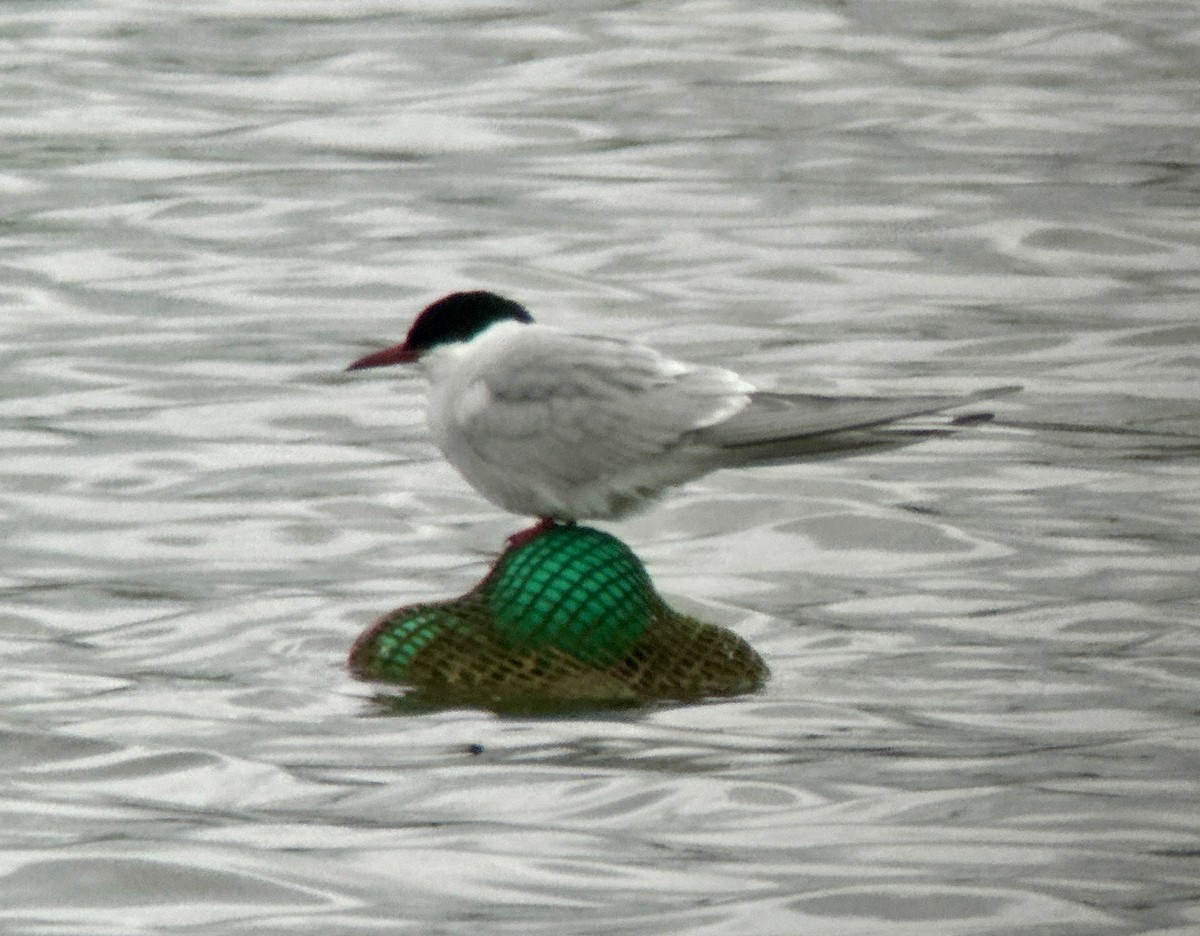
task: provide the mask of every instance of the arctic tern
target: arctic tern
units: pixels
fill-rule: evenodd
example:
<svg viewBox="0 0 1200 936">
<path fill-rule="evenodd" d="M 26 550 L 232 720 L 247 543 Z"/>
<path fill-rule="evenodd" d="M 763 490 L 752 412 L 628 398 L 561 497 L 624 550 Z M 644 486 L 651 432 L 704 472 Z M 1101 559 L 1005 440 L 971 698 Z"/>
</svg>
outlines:
<svg viewBox="0 0 1200 936">
<path fill-rule="evenodd" d="M 450 293 L 419 313 L 402 343 L 359 358 L 347 371 L 416 362 L 429 380 L 427 419 L 434 440 L 448 461 L 490 502 L 515 514 L 540 518 L 531 532 L 562 522 L 623 517 L 644 507 L 667 488 L 722 468 L 851 454 L 944 433 L 945 429 L 905 429 L 891 425 L 900 420 L 935 413 L 1016 388 L 995 388 L 968 396 L 929 396 L 889 399 L 761 392 L 729 369 L 676 361 L 647 346 L 618 338 L 574 334 L 536 323 L 523 305 L 488 291 Z M 990 418 L 990 414 L 974 414 L 949 423 L 953 425 Z"/>
</svg>

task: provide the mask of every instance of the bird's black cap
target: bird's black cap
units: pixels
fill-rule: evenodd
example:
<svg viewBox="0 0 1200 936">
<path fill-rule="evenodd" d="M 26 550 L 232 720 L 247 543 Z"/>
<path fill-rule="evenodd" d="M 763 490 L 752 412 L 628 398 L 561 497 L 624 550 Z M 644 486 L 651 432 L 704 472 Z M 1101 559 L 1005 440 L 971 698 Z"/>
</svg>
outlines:
<svg viewBox="0 0 1200 936">
<path fill-rule="evenodd" d="M 531 314 L 519 303 L 488 291 L 479 290 L 452 293 L 427 306 L 417 317 L 406 336 L 405 343 L 412 353 L 419 354 L 446 343 L 468 341 L 493 324 L 507 319 L 530 324 L 533 320 Z"/>
</svg>

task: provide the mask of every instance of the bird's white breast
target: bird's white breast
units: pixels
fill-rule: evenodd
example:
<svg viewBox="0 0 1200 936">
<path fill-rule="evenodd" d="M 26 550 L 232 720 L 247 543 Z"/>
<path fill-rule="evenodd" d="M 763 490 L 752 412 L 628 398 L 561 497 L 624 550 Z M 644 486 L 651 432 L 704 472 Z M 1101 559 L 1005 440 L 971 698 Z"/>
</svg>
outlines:
<svg viewBox="0 0 1200 936">
<path fill-rule="evenodd" d="M 446 458 L 472 486 L 493 503 L 511 512 L 533 516 L 545 516 L 562 510 L 542 488 L 533 464 L 522 470 L 497 459 L 489 447 L 489 442 L 504 443 L 504 438 L 471 438 L 466 431 L 472 420 L 482 415 L 495 401 L 487 379 L 495 380 L 512 341 L 522 339 L 522 330 L 531 327 L 513 321 L 495 324 L 471 341 L 435 348 L 422 357 L 421 364 L 430 383 L 427 405 L 427 419 L 433 440 Z"/>
</svg>

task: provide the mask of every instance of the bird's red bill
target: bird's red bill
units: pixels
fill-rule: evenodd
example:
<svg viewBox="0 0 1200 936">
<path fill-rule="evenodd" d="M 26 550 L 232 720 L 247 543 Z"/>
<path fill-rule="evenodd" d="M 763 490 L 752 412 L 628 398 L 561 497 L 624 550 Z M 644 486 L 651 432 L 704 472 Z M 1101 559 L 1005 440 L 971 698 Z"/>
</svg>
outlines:
<svg viewBox="0 0 1200 936">
<path fill-rule="evenodd" d="M 416 362 L 418 355 L 405 342 L 397 345 L 369 354 L 355 361 L 346 368 L 346 371 L 387 366 L 398 364 Z"/>
</svg>

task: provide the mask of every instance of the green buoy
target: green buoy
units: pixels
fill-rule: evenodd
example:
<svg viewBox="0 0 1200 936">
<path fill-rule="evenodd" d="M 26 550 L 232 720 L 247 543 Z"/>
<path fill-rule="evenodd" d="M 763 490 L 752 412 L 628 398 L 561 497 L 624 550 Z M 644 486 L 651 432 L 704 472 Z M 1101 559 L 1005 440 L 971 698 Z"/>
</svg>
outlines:
<svg viewBox="0 0 1200 936">
<path fill-rule="evenodd" d="M 656 595 L 644 567 L 620 540 L 588 528 L 557 526 L 537 536 L 521 548 L 507 552 L 501 558 L 485 584 L 498 635 L 514 649 L 557 648 L 583 661 L 600 665 L 615 664 L 632 650 L 652 619 Z"/>
<path fill-rule="evenodd" d="M 488 705 L 518 701 L 604 702 L 619 703 L 693 699 L 750 692 L 762 685 L 769 671 L 757 653 L 734 633 L 674 611 L 660 598 L 638 557 L 618 538 L 589 527 L 561 524 L 506 550 L 477 588 L 457 599 L 402 607 L 385 616 L 357 640 L 350 657 L 351 669 L 361 678 L 402 684 L 429 700 Z"/>
</svg>

